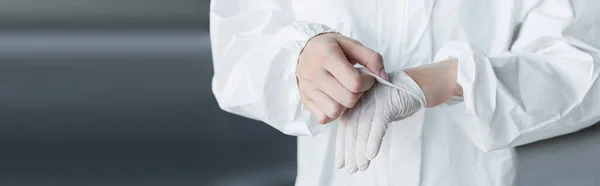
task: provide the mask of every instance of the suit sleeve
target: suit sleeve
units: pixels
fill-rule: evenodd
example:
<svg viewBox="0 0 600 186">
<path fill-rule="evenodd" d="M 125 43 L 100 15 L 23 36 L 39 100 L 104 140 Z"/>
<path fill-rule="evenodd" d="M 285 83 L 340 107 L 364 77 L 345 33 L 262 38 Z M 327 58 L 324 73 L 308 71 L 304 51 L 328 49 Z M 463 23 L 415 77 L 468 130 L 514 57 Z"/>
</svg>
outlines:
<svg viewBox="0 0 600 186">
<path fill-rule="evenodd" d="M 519 36 L 509 51 L 504 54 L 488 56 L 469 43 L 453 42 L 447 44 L 436 54 L 436 61 L 449 57 L 456 57 L 459 61 L 457 82 L 463 87 L 463 103 L 452 105 L 454 121 L 477 147 L 485 151 L 517 146 L 577 131 L 592 125 L 600 119 L 600 84 L 599 79 L 600 59 L 600 15 L 593 7 L 600 7 L 599 1 L 580 1 L 555 0 L 544 2 L 530 11 L 523 23 Z"/>
<path fill-rule="evenodd" d="M 288 135 L 315 135 L 323 130 L 323 126 L 318 124 L 301 103 L 295 75 L 296 66 L 299 54 L 310 38 L 322 33 L 333 32 L 332 29 L 322 24 L 298 21 L 295 20 L 293 10 L 288 1 L 282 0 L 269 0 L 259 3 L 241 0 L 215 0 L 211 2 L 210 23 L 210 28 L 214 73 L 212 84 L 212 90 L 221 109 L 231 113 L 264 122 Z"/>
</svg>

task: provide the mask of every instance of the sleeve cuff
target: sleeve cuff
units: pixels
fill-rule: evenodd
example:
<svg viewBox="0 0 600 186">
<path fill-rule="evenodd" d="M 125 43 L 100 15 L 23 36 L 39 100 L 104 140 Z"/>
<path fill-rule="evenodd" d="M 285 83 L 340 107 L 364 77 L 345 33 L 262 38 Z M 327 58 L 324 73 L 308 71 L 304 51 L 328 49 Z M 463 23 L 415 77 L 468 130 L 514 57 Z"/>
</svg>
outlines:
<svg viewBox="0 0 600 186">
<path fill-rule="evenodd" d="M 483 151 L 491 151 L 496 146 L 496 142 L 504 140 L 498 138 L 493 128 L 488 122 L 492 120 L 496 104 L 496 93 L 497 81 L 489 58 L 482 52 L 478 50 L 472 44 L 464 42 L 450 42 L 443 46 L 435 56 L 435 61 L 441 61 L 450 58 L 458 58 L 457 82 L 463 89 L 463 95 L 462 99 L 454 98 L 451 111 L 455 121 L 461 129 L 471 140 L 473 144 Z"/>
<path fill-rule="evenodd" d="M 316 135 L 325 129 L 325 125 L 318 124 L 312 116 L 310 112 L 305 108 L 300 99 L 300 95 L 295 75 L 299 56 L 309 40 L 318 35 L 326 33 L 337 33 L 335 30 L 325 25 L 316 23 L 298 22 L 287 26 L 278 32 L 274 38 L 270 42 L 275 45 L 280 46 L 291 54 L 292 59 L 286 61 L 285 68 L 282 73 L 293 79 L 293 84 L 292 89 L 288 91 L 288 97 L 291 108 L 295 108 L 289 125 L 285 125 L 285 127 L 281 130 L 288 135 L 301 136 L 312 136 Z"/>
<path fill-rule="evenodd" d="M 493 113 L 496 104 L 494 99 L 489 99 L 497 96 L 495 96 L 496 79 L 494 75 L 494 72 L 488 57 L 482 52 L 476 49 L 472 44 L 463 42 L 450 42 L 443 46 L 436 55 L 434 61 L 441 61 L 450 58 L 458 58 L 457 83 L 463 88 L 463 94 L 462 99 L 455 98 L 454 101 L 462 100 L 465 104 L 465 108 L 468 113 L 474 114 L 479 111 L 490 111 L 486 113 Z M 475 93 L 477 88 L 477 95 Z M 476 113 L 482 114 L 481 112 Z"/>
</svg>

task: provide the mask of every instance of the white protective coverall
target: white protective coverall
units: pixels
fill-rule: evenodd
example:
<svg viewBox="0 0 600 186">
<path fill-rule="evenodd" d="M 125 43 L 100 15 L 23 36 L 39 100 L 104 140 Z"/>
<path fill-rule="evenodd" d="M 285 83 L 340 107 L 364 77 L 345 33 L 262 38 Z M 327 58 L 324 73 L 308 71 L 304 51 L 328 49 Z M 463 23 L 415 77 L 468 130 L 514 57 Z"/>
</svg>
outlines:
<svg viewBox="0 0 600 186">
<path fill-rule="evenodd" d="M 286 134 L 298 136 L 298 172 L 296 186 L 316 186 L 337 185 L 342 186 L 391 185 L 414 186 L 506 186 L 515 184 L 516 168 L 515 146 L 573 132 L 589 126 L 600 120 L 600 17 L 600 1 L 538 0 L 266 0 L 257 1 L 240 0 L 213 0 L 211 5 L 210 24 L 215 73 L 212 88 L 220 107 L 225 111 L 262 121 Z M 350 175 L 345 169 L 337 170 L 334 162 L 337 123 L 319 126 L 300 102 L 295 73 L 299 54 L 308 40 L 317 34 L 334 31 L 357 40 L 383 55 L 386 71 L 394 71 L 440 61 L 455 56 L 459 62 L 457 82 L 463 87 L 463 101 L 422 110 L 411 117 L 390 124 L 379 153 L 367 170 Z"/>
</svg>

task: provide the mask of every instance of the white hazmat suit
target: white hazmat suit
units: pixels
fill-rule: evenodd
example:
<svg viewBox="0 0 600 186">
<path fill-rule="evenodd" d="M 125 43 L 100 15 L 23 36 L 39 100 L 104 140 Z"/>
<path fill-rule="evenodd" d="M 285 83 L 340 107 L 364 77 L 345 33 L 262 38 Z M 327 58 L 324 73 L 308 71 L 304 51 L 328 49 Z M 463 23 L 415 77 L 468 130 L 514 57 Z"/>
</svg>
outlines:
<svg viewBox="0 0 600 186">
<path fill-rule="evenodd" d="M 515 146 L 573 132 L 589 126 L 600 120 L 600 12 L 600 1 L 538 0 L 384 0 L 365 1 L 358 0 L 212 0 L 210 18 L 211 39 L 215 73 L 212 88 L 220 107 L 225 111 L 265 122 L 286 134 L 298 136 L 298 172 L 296 185 L 305 186 L 401 185 L 406 186 L 501 186 L 514 185 L 516 170 Z M 319 125 L 301 103 L 295 75 L 299 54 L 308 40 L 314 36 L 326 32 L 336 32 L 359 41 L 383 56 L 386 71 L 394 71 L 436 62 L 452 57 L 459 59 L 457 83 L 463 87 L 463 101 L 421 110 L 410 117 L 389 125 L 379 153 L 367 170 L 352 174 L 335 168 L 336 122 L 325 125 Z"/>
</svg>

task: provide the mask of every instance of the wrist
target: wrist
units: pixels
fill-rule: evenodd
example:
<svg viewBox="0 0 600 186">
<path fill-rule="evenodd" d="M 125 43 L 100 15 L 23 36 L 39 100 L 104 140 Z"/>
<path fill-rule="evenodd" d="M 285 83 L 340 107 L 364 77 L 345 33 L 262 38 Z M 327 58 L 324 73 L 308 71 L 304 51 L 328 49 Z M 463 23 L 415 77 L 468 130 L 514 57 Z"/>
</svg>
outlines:
<svg viewBox="0 0 600 186">
<path fill-rule="evenodd" d="M 449 66 L 445 69 L 448 71 L 449 75 L 449 79 L 453 81 L 449 82 L 454 85 L 453 97 L 454 96 L 462 96 L 463 91 L 461 86 L 457 83 L 458 67 L 458 59 L 456 58 L 451 58 L 446 61 L 442 61 L 449 63 Z"/>
<path fill-rule="evenodd" d="M 458 67 L 458 60 L 454 58 L 443 61 L 404 70 L 408 75 L 412 77 L 415 82 L 419 85 L 426 97 L 427 101 L 426 107 L 434 107 L 447 101 L 454 96 L 462 96 L 462 87 L 456 83 Z"/>
</svg>

